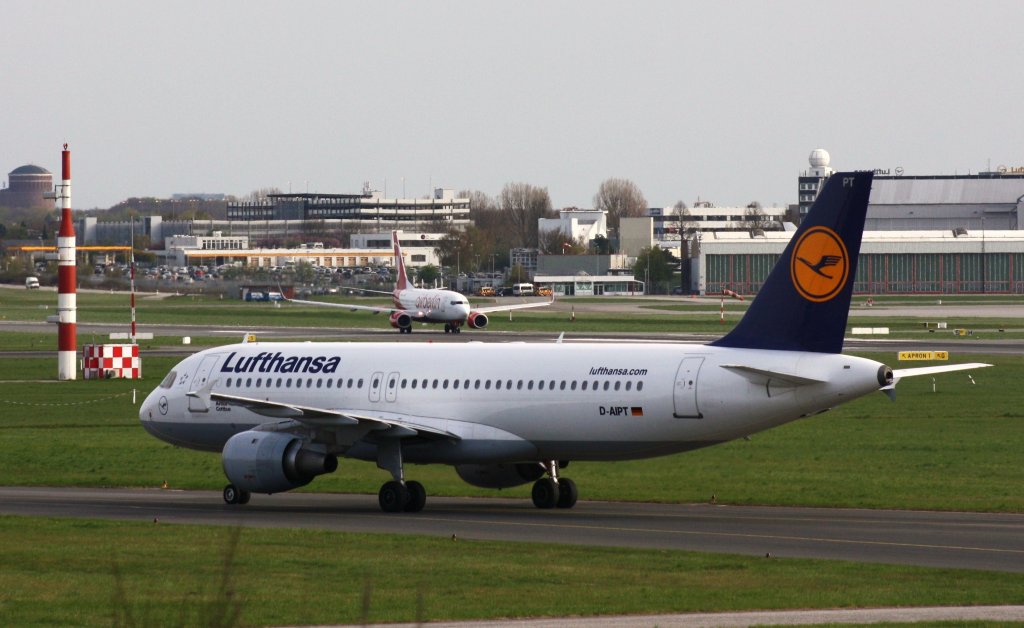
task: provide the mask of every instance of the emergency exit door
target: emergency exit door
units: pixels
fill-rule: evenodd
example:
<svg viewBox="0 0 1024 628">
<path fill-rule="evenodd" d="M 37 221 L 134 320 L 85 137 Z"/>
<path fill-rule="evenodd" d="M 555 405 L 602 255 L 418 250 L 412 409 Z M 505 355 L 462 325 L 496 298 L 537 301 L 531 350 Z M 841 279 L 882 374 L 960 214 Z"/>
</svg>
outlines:
<svg viewBox="0 0 1024 628">
<path fill-rule="evenodd" d="M 699 410 L 698 389 L 698 380 L 700 369 L 705 358 L 701 356 L 683 358 L 677 372 L 674 390 L 674 417 L 678 418 L 701 419 L 702 415 Z"/>
</svg>

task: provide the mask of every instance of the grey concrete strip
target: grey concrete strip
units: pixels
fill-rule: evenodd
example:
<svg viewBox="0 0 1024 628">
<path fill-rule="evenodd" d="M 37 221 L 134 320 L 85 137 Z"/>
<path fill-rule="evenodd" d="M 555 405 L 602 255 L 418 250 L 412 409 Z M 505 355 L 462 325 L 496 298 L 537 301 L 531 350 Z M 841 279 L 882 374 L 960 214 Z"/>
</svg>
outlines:
<svg viewBox="0 0 1024 628">
<path fill-rule="evenodd" d="M 981 606 L 977 607 L 937 607 L 780 611 L 764 611 L 725 613 L 708 613 L 572 618 L 562 618 L 436 623 L 423 624 L 431 628 L 590 628 L 596 627 L 635 628 L 728 628 L 769 625 L 907 623 L 931 621 L 988 621 L 1004 623 L 1024 623 L 1024 606 Z M 412 628 L 420 624 L 389 624 L 387 628 Z"/>
</svg>

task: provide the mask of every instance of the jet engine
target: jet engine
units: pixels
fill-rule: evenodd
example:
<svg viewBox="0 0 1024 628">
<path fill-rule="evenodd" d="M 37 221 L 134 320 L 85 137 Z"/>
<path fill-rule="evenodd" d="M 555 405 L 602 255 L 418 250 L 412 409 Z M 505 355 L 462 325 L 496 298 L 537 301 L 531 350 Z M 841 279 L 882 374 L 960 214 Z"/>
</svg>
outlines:
<svg viewBox="0 0 1024 628">
<path fill-rule="evenodd" d="M 256 431 L 245 431 L 235 435 L 228 440 L 223 449 L 222 462 L 225 474 L 232 484 L 240 490 L 268 494 L 281 492 L 306 485 L 316 476 L 333 472 L 338 468 L 337 456 L 311 449 L 308 442 L 287 433 Z"/>
<path fill-rule="evenodd" d="M 393 328 L 404 329 L 411 328 L 412 320 L 409 314 L 402 312 L 393 312 L 390 317 L 390 323 Z"/>
<path fill-rule="evenodd" d="M 536 463 L 522 463 L 508 464 L 501 463 L 487 465 L 471 464 L 457 465 L 455 469 L 460 478 L 469 484 L 479 487 L 496 489 L 512 487 L 535 481 L 541 478 L 545 473 L 544 467 Z"/>
<path fill-rule="evenodd" d="M 467 319 L 468 326 L 475 329 L 481 329 L 486 327 L 488 323 L 488 318 L 484 313 L 476 312 L 470 312 Z"/>
</svg>

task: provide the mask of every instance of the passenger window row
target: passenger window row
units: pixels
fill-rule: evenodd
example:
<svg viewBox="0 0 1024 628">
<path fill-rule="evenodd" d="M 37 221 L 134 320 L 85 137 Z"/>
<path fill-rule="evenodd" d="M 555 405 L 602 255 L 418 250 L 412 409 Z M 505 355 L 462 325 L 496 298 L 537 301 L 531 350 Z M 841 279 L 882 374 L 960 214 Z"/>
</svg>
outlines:
<svg viewBox="0 0 1024 628">
<path fill-rule="evenodd" d="M 610 391 L 643 391 L 643 381 L 618 381 L 536 380 L 509 379 L 505 380 L 457 379 L 416 379 L 402 378 L 400 385 L 400 389 L 485 390 L 567 391 Z M 227 379 L 224 385 L 228 388 L 292 388 L 363 389 L 364 379 L 287 378 L 240 377 Z M 376 389 L 380 382 L 375 378 L 370 387 Z M 388 384 L 389 388 L 394 388 L 397 380 L 391 379 Z"/>
<path fill-rule="evenodd" d="M 564 391 L 611 390 L 618 391 L 622 390 L 631 391 L 634 387 L 634 381 L 601 381 L 551 380 L 515 380 L 509 379 L 505 380 L 457 379 L 403 379 L 400 384 L 401 389 L 431 389 L 456 390 L 511 390 Z M 643 391 L 643 381 L 636 381 L 635 386 L 635 391 Z M 393 380 L 390 385 L 395 385 Z"/>
<path fill-rule="evenodd" d="M 364 381 L 362 378 L 356 379 L 350 378 L 346 380 L 342 378 L 335 379 L 309 378 L 283 378 L 279 377 L 275 379 L 271 377 L 263 378 L 239 378 L 235 379 L 229 377 L 224 384 L 228 388 L 237 387 L 254 388 L 316 388 L 359 389 L 363 388 Z"/>
</svg>

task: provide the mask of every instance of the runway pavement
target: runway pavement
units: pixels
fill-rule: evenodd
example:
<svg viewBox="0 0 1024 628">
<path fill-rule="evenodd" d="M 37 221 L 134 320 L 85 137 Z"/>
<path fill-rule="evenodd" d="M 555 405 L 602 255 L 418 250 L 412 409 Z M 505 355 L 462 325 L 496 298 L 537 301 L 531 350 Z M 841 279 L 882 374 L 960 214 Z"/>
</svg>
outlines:
<svg viewBox="0 0 1024 628">
<path fill-rule="evenodd" d="M 399 334 L 389 328 L 302 327 L 220 326 L 205 326 L 174 324 L 145 325 L 144 330 L 157 336 L 172 337 L 211 337 L 240 341 L 245 333 L 251 332 L 264 341 L 304 340 L 314 338 L 321 341 L 434 342 L 467 342 L 471 341 L 494 342 L 555 342 L 560 334 L 548 332 L 507 332 L 487 330 L 468 330 L 460 334 L 446 334 L 439 328 L 418 329 L 412 334 Z M 1024 340 L 997 338 L 955 338 L 950 335 L 923 335 L 921 339 L 901 340 L 882 338 L 847 338 L 843 346 L 846 351 L 895 352 L 903 350 L 949 351 L 953 355 L 966 353 L 1024 354 Z M 714 340 L 719 335 L 691 333 L 622 333 L 576 332 L 570 328 L 564 333 L 563 342 L 652 342 L 705 343 Z M 53 325 L 41 322 L 0 321 L 0 331 L 32 333 L 55 333 Z M 125 325 L 78 323 L 78 337 L 95 336 L 100 339 L 112 332 L 125 332 Z M 177 345 L 148 350 L 149 355 L 189 354 L 207 347 L 196 345 Z M 30 351 L 21 354 L 32 355 Z"/>
<path fill-rule="evenodd" d="M 0 487 L 0 514 L 109 519 L 255 527 L 312 528 L 359 532 L 412 534 L 473 539 L 684 550 L 741 554 L 772 558 L 799 557 L 1024 573 L 1024 514 L 953 513 L 909 511 L 619 503 L 582 501 L 572 510 L 537 510 L 529 500 L 429 497 L 426 509 L 418 514 L 385 514 L 379 510 L 376 495 L 294 493 L 254 496 L 246 506 L 226 506 L 218 492 L 200 491 Z"/>
</svg>

